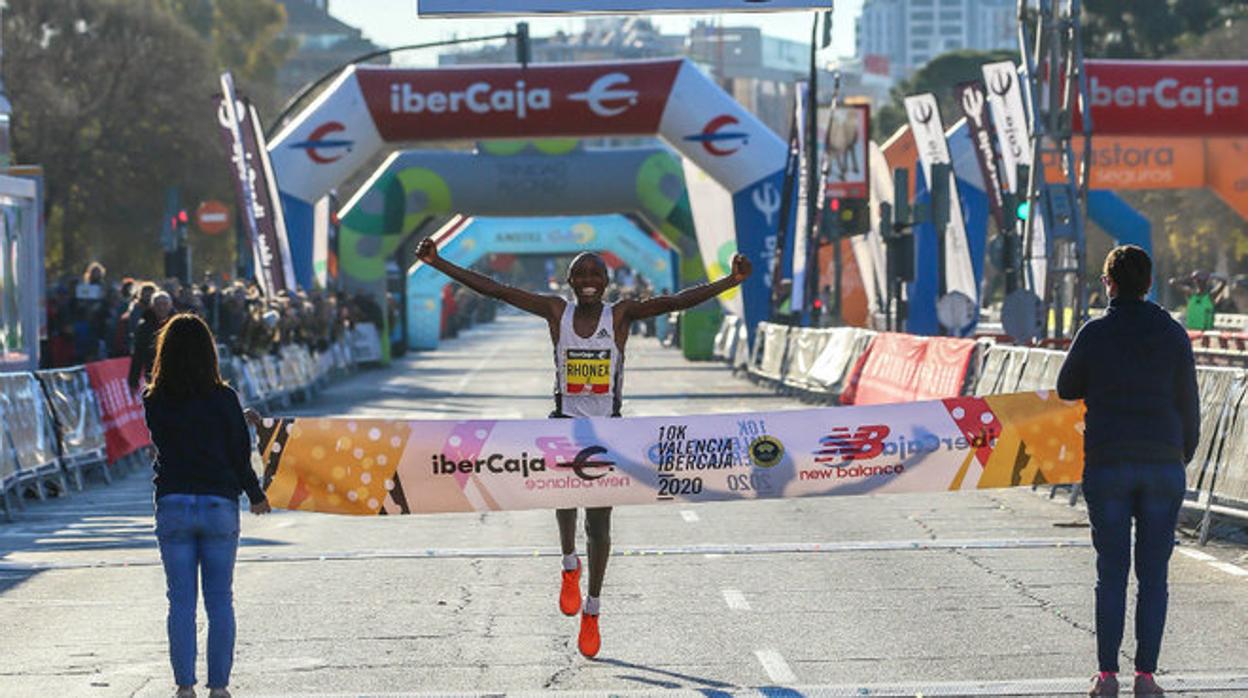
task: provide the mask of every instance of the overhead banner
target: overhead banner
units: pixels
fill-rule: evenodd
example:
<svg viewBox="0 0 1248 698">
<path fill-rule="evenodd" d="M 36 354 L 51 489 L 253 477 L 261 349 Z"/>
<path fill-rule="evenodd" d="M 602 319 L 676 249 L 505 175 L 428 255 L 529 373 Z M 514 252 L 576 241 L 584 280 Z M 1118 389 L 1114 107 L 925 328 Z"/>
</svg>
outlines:
<svg viewBox="0 0 1248 698">
<path fill-rule="evenodd" d="M 424 514 L 895 493 L 936 492 L 1079 482 L 1082 469 L 1082 404 L 1062 401 L 1049 391 L 888 405 L 670 417 L 608 419 L 476 420 L 454 421 L 341 418 L 266 419 L 257 433 L 269 503 L 285 509 L 352 515 Z"/>
<path fill-rule="evenodd" d="M 978 303 L 978 290 L 968 244 L 960 199 L 952 166 L 949 170 L 950 211 L 947 229 L 943 233 L 945 249 L 945 294 L 961 293 L 974 304 Z M 918 160 L 930 189 L 932 164 L 952 164 L 938 103 L 931 93 L 907 96 L 904 101 L 908 118 L 918 149 Z"/>
<path fill-rule="evenodd" d="M 521 16 L 541 13 L 560 14 L 633 13 L 654 12 L 709 13 L 753 11 L 812 10 L 832 10 L 834 0 L 417 0 L 417 11 L 420 16 L 430 17 L 493 16 Z"/>
<path fill-rule="evenodd" d="M 997 230 L 1006 230 L 1007 225 L 1012 225 L 1014 220 L 1012 211 L 1008 220 L 1005 215 L 1002 190 L 1004 180 L 1000 176 L 996 143 L 996 132 L 989 112 L 986 87 L 982 81 L 976 80 L 958 84 L 955 88 L 955 96 L 967 121 L 969 132 L 983 179 L 991 213 L 997 224 Z"/>
<path fill-rule="evenodd" d="M 1155 61 L 1098 59 L 1084 61 L 1094 130 L 1097 134 L 1189 136 L 1248 136 L 1248 61 Z M 1074 130 L 1077 134 L 1082 128 L 1082 111 L 1075 114 Z"/>
</svg>

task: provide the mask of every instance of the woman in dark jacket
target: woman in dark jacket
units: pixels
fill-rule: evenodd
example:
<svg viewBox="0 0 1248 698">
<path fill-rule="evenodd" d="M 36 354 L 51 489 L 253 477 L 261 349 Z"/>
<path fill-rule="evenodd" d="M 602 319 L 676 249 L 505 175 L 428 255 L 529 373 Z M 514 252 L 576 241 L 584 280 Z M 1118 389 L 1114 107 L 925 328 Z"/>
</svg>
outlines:
<svg viewBox="0 0 1248 698">
<path fill-rule="evenodd" d="M 169 606 L 167 633 L 178 698 L 195 697 L 197 578 L 202 572 L 205 609 L 208 617 L 207 662 L 209 698 L 229 698 L 227 688 L 233 660 L 235 625 L 232 600 L 233 569 L 239 540 L 239 495 L 246 491 L 254 515 L 271 511 L 251 464 L 250 436 L 237 395 L 220 378 L 214 336 L 201 318 L 183 313 L 168 319 L 158 335 L 151 383 L 144 395 L 146 421 L 158 454 L 154 466 L 156 532 L 166 577 Z"/>
<path fill-rule="evenodd" d="M 1146 251 L 1134 245 L 1115 247 L 1106 257 L 1102 278 L 1111 301 L 1105 316 L 1084 324 L 1068 352 L 1057 381 L 1057 392 L 1064 399 L 1083 399 L 1086 404 L 1083 487 L 1096 555 L 1097 578 L 1095 600 L 1099 671 L 1088 694 L 1095 696 L 1118 696 L 1119 653 L 1124 631 L 1128 579 L 1132 560 L 1132 527 L 1134 521 L 1134 561 L 1138 584 L 1135 619 L 1136 637 L 1134 695 L 1165 695 L 1152 676 L 1157 668 L 1168 603 L 1168 567 L 1179 510 L 1185 495 L 1185 466 L 1194 456 L 1200 433 L 1199 397 L 1191 342 L 1183 328 L 1163 309 L 1145 299 L 1151 285 L 1152 263 Z"/>
</svg>

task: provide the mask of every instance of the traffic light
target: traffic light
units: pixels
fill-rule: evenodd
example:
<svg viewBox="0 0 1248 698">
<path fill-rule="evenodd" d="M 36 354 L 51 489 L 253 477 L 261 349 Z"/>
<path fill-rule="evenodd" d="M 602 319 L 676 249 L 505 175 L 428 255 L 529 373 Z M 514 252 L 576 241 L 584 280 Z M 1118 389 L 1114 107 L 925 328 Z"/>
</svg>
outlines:
<svg viewBox="0 0 1248 698">
<path fill-rule="evenodd" d="M 1013 214 L 1017 220 L 1026 222 L 1029 219 L 1031 211 L 1031 203 L 1026 192 L 1029 192 L 1030 178 L 1030 166 L 1023 164 L 1018 164 L 1016 172 L 1016 180 L 1017 184 L 1015 197 L 1013 200 L 1014 205 Z"/>
<path fill-rule="evenodd" d="M 833 197 L 828 200 L 820 225 L 820 237 L 824 242 L 844 237 L 865 234 L 869 228 L 869 200 L 862 198 Z"/>
</svg>

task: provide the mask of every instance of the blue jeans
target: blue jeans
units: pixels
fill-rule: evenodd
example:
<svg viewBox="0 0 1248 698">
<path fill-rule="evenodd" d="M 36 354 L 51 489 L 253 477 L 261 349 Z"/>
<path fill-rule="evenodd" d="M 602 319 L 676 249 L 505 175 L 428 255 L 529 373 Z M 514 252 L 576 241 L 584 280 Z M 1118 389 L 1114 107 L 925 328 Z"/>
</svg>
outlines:
<svg viewBox="0 0 1248 698">
<path fill-rule="evenodd" d="M 166 577 L 169 608 L 167 623 L 170 657 L 176 684 L 180 686 L 196 685 L 196 641 L 197 579 L 201 570 L 204 603 L 208 619 L 207 656 L 208 688 L 227 688 L 232 667 L 235 638 L 235 623 L 232 594 L 233 571 L 240 532 L 238 501 L 209 495 L 167 494 L 156 500 L 156 533 Z"/>
<path fill-rule="evenodd" d="M 1131 527 L 1135 520 L 1135 569 L 1138 586 L 1135 617 L 1136 652 L 1135 669 L 1142 672 L 1155 672 L 1166 618 L 1168 598 L 1168 564 L 1173 548 L 1176 523 L 1186 487 L 1184 466 L 1178 463 L 1123 463 L 1087 468 L 1083 476 L 1083 491 L 1088 507 L 1092 538 L 1096 552 L 1097 579 L 1095 597 L 1099 670 L 1115 672 L 1119 671 L 1118 654 L 1124 632 L 1127 588 L 1132 556 Z"/>
</svg>

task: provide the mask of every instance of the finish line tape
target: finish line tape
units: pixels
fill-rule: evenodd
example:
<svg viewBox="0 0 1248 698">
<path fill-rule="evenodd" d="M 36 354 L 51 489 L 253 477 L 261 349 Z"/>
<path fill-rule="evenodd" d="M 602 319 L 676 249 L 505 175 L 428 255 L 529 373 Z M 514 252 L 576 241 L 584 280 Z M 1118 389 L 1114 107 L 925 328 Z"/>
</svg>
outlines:
<svg viewBox="0 0 1248 698">
<path fill-rule="evenodd" d="M 408 514 L 614 506 L 618 505 L 949 491 L 1078 482 L 1082 471 L 1083 406 L 1045 391 L 898 404 L 733 414 L 607 419 L 486 420 L 453 421 L 333 418 L 276 418 L 264 420 L 258 432 L 267 495 L 273 507 L 353 515 Z"/>
</svg>

